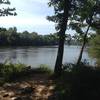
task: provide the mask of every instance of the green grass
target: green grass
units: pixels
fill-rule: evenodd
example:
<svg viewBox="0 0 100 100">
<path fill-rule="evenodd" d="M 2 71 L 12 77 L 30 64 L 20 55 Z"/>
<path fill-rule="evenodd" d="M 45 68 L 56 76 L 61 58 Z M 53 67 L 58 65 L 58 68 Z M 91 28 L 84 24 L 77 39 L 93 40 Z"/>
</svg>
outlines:
<svg viewBox="0 0 100 100">
<path fill-rule="evenodd" d="M 4 79 L 5 81 L 9 81 L 15 78 L 21 73 L 25 72 L 25 68 L 28 66 L 25 65 L 20 63 L 18 64 L 14 64 L 10 62 L 6 62 L 2 64 L 1 62 L 0 67 L 0 77 Z"/>
<path fill-rule="evenodd" d="M 37 71 L 41 73 L 53 74 L 53 70 L 51 70 L 49 66 L 45 64 L 41 64 L 38 68 L 36 68 Z"/>
<path fill-rule="evenodd" d="M 0 63 L 0 84 L 4 83 L 5 82 L 16 80 L 19 78 L 27 77 L 27 75 L 36 74 L 44 74 L 42 73 L 51 75 L 53 72 L 49 67 L 50 66 L 44 65 L 46 64 L 42 64 L 37 68 L 33 68 L 32 70 L 31 66 L 28 67 L 27 65 L 19 63 L 18 64 L 14 64 L 8 61 L 3 62 L 5 63 Z"/>
</svg>

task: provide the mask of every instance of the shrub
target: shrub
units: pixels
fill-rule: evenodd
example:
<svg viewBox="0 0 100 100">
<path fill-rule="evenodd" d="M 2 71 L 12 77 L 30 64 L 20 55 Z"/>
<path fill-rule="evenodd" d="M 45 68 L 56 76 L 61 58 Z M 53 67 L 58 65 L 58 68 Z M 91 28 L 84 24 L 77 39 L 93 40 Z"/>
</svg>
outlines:
<svg viewBox="0 0 100 100">
<path fill-rule="evenodd" d="M 5 81 L 8 81 L 17 77 L 19 74 L 24 72 L 26 67 L 26 65 L 20 63 L 18 64 L 14 64 L 10 62 L 9 63 L 7 62 L 3 63 L 5 64 L 0 64 L 0 76 L 4 78 Z"/>
<path fill-rule="evenodd" d="M 49 68 L 49 66 L 45 64 L 42 64 L 39 66 L 40 67 L 36 69 L 40 72 L 51 74 L 54 72 Z"/>
</svg>

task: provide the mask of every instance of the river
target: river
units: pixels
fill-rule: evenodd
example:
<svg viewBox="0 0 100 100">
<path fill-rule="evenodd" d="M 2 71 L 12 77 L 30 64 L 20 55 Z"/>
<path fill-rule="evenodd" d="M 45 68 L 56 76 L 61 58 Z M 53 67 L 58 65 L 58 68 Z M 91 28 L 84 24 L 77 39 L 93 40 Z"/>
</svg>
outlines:
<svg viewBox="0 0 100 100">
<path fill-rule="evenodd" d="M 52 68 L 53 68 L 56 60 L 57 50 L 57 46 L 43 46 L 41 47 L 11 47 L 7 48 L 9 47 L 0 48 L 0 62 L 3 62 L 8 59 L 9 60 L 14 63 L 23 63 L 29 65 L 31 65 L 33 67 L 37 67 L 41 64 L 45 64 L 51 67 Z M 65 45 L 64 52 L 64 56 L 63 63 L 69 63 L 76 62 L 79 55 L 80 49 L 82 47 L 78 46 L 69 46 Z M 88 62 L 93 65 L 94 60 L 90 58 L 87 52 L 87 49 L 85 49 L 83 54 L 83 58 L 81 59 L 85 60 L 83 59 L 87 59 Z"/>
</svg>

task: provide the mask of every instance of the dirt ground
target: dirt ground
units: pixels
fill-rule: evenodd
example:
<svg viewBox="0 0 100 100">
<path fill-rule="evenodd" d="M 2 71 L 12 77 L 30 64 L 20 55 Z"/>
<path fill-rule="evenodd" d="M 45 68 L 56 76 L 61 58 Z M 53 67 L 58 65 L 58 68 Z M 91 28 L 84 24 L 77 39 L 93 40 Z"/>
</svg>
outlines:
<svg viewBox="0 0 100 100">
<path fill-rule="evenodd" d="M 5 83 L 1 88 L 0 86 L 0 100 L 52 100 L 48 98 L 52 95 L 52 94 L 55 86 L 53 80 L 52 81 L 49 77 L 49 75 L 45 74 L 41 73 L 43 74 L 34 74 L 26 78 L 23 78 L 19 80 L 9 83 Z"/>
</svg>

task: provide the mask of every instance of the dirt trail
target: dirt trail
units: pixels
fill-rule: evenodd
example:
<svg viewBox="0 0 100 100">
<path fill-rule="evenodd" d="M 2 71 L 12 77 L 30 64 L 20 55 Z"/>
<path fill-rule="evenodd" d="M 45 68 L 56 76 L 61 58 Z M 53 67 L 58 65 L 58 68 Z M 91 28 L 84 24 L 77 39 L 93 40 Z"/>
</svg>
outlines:
<svg viewBox="0 0 100 100">
<path fill-rule="evenodd" d="M 0 100 L 48 100 L 48 98 L 52 95 L 54 88 L 54 84 L 52 80 L 48 78 L 50 77 L 46 74 L 35 74 L 33 75 L 29 76 L 31 77 L 24 78 L 18 81 L 11 83 L 6 83 L 2 86 L 4 87 L 0 87 Z"/>
</svg>

